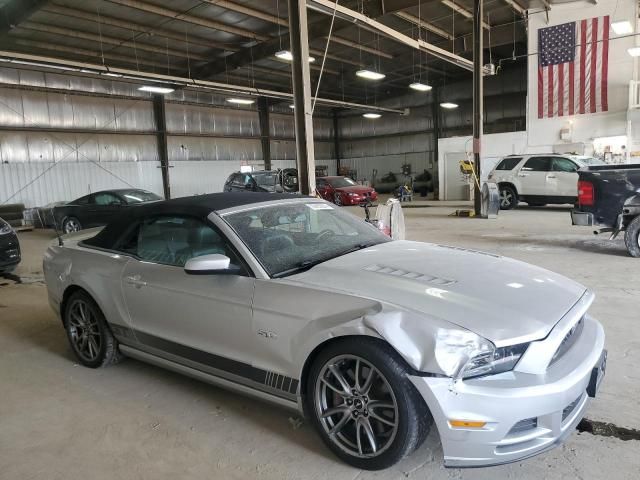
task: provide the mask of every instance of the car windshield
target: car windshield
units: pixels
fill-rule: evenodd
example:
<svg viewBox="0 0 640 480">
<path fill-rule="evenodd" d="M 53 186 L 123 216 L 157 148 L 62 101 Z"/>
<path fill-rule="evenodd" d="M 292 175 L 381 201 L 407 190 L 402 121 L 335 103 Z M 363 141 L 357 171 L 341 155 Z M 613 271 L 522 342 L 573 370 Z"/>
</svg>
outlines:
<svg viewBox="0 0 640 480">
<path fill-rule="evenodd" d="M 127 204 L 132 204 L 146 202 L 162 200 L 163 199 L 154 193 L 142 190 L 130 190 L 121 192 L 122 197 L 124 198 Z"/>
<path fill-rule="evenodd" d="M 257 185 L 265 187 L 275 187 L 277 179 L 277 174 L 274 172 L 262 172 L 260 173 L 252 173 L 253 177 Z"/>
<path fill-rule="evenodd" d="M 370 224 L 339 208 L 325 202 L 309 201 L 305 202 L 290 202 L 283 204 L 261 207 L 225 215 L 224 219 L 229 224 L 248 247 L 270 276 L 281 277 L 301 272 L 330 259 L 364 248 L 391 240 Z"/>
<path fill-rule="evenodd" d="M 337 178 L 329 179 L 328 181 L 332 187 L 337 188 L 347 187 L 357 185 L 357 183 L 351 179 L 347 177 L 340 177 L 342 178 Z"/>
</svg>

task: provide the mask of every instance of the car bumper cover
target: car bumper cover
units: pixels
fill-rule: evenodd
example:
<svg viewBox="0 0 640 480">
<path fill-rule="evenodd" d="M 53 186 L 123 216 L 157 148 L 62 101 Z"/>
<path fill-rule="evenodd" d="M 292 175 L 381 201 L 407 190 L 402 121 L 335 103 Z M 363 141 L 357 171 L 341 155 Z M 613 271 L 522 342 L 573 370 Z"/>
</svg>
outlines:
<svg viewBox="0 0 640 480">
<path fill-rule="evenodd" d="M 582 418 L 589 402 L 589 394 L 600 385 L 594 385 L 593 377 L 602 363 L 602 375 L 607 356 L 604 347 L 604 331 L 598 322 L 586 316 L 584 327 L 577 342 L 572 346 L 570 351 L 549 367 L 547 375 L 536 375 L 514 371 L 467 381 L 454 382 L 451 378 L 437 377 L 410 377 L 429 407 L 439 432 L 443 449 L 445 467 L 472 467 L 496 465 L 518 461 L 546 451 L 562 443 L 571 433 Z M 454 428 L 449 425 L 449 419 L 463 419 L 487 422 L 483 428 Z"/>
</svg>

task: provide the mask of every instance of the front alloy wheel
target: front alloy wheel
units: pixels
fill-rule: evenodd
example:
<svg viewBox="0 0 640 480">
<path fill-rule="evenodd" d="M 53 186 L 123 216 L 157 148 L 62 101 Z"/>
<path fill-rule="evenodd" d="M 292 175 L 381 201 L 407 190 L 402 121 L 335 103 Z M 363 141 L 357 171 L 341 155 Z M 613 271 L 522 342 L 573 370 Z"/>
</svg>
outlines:
<svg viewBox="0 0 640 480">
<path fill-rule="evenodd" d="M 66 234 L 77 232 L 81 230 L 82 228 L 80 222 L 77 218 L 73 217 L 69 217 L 64 220 L 63 225 L 63 232 Z"/>
<path fill-rule="evenodd" d="M 424 401 L 408 377 L 410 369 L 393 348 L 381 340 L 367 337 L 346 337 L 332 342 L 317 355 L 310 368 L 305 387 L 305 410 L 325 443 L 336 455 L 349 464 L 359 469 L 376 470 L 387 468 L 395 464 L 422 444 L 430 428 L 431 417 Z"/>
<path fill-rule="evenodd" d="M 331 440 L 347 454 L 360 458 L 374 457 L 387 450 L 395 438 L 398 428 L 398 408 L 394 393 L 385 377 L 370 363 L 356 355 L 342 355 L 332 359 L 324 365 L 316 381 L 315 407 L 320 417 L 320 423 Z"/>
<path fill-rule="evenodd" d="M 342 197 L 340 193 L 335 193 L 334 198 L 334 204 L 338 206 L 342 206 L 343 204 Z"/>
<path fill-rule="evenodd" d="M 505 210 L 514 209 L 518 202 L 516 191 L 512 187 L 508 186 L 502 186 L 499 191 L 500 205 L 500 209 Z"/>
</svg>

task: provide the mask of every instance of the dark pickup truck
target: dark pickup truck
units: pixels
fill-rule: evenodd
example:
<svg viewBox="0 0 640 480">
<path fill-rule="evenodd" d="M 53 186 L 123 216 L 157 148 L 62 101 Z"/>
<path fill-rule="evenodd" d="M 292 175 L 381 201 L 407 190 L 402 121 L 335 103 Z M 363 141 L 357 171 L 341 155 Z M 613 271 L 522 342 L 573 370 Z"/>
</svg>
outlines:
<svg viewBox="0 0 640 480">
<path fill-rule="evenodd" d="M 579 170 L 578 193 L 578 198 L 575 209 L 571 213 L 573 225 L 603 227 L 596 233 L 611 232 L 611 239 L 615 238 L 621 231 L 625 231 L 625 244 L 630 255 L 634 257 L 640 257 L 640 164 L 632 165 L 606 165 L 586 167 Z"/>
</svg>

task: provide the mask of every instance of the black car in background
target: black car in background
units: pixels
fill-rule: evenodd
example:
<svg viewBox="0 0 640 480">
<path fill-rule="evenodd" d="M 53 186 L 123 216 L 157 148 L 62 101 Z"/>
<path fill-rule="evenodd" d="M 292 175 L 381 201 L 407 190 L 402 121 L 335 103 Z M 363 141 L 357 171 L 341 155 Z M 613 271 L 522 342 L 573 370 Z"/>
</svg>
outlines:
<svg viewBox="0 0 640 480">
<path fill-rule="evenodd" d="M 11 226 L 4 220 L 0 217 L 0 274 L 4 274 L 13 272 L 21 260 L 21 256 L 20 247 L 17 235 Z"/>
<path fill-rule="evenodd" d="M 278 170 L 267 170 L 248 172 L 236 172 L 231 174 L 226 181 L 223 188 L 223 192 L 235 192 L 239 191 L 248 192 L 292 193 L 298 191 L 297 170 L 293 168 Z"/>
<path fill-rule="evenodd" d="M 87 195 L 61 206 L 55 207 L 53 211 L 56 223 L 56 227 L 64 233 L 70 233 L 84 229 L 105 225 L 124 208 L 132 205 L 162 200 L 160 196 L 148 191 L 139 189 L 117 189 L 101 191 Z"/>
</svg>

